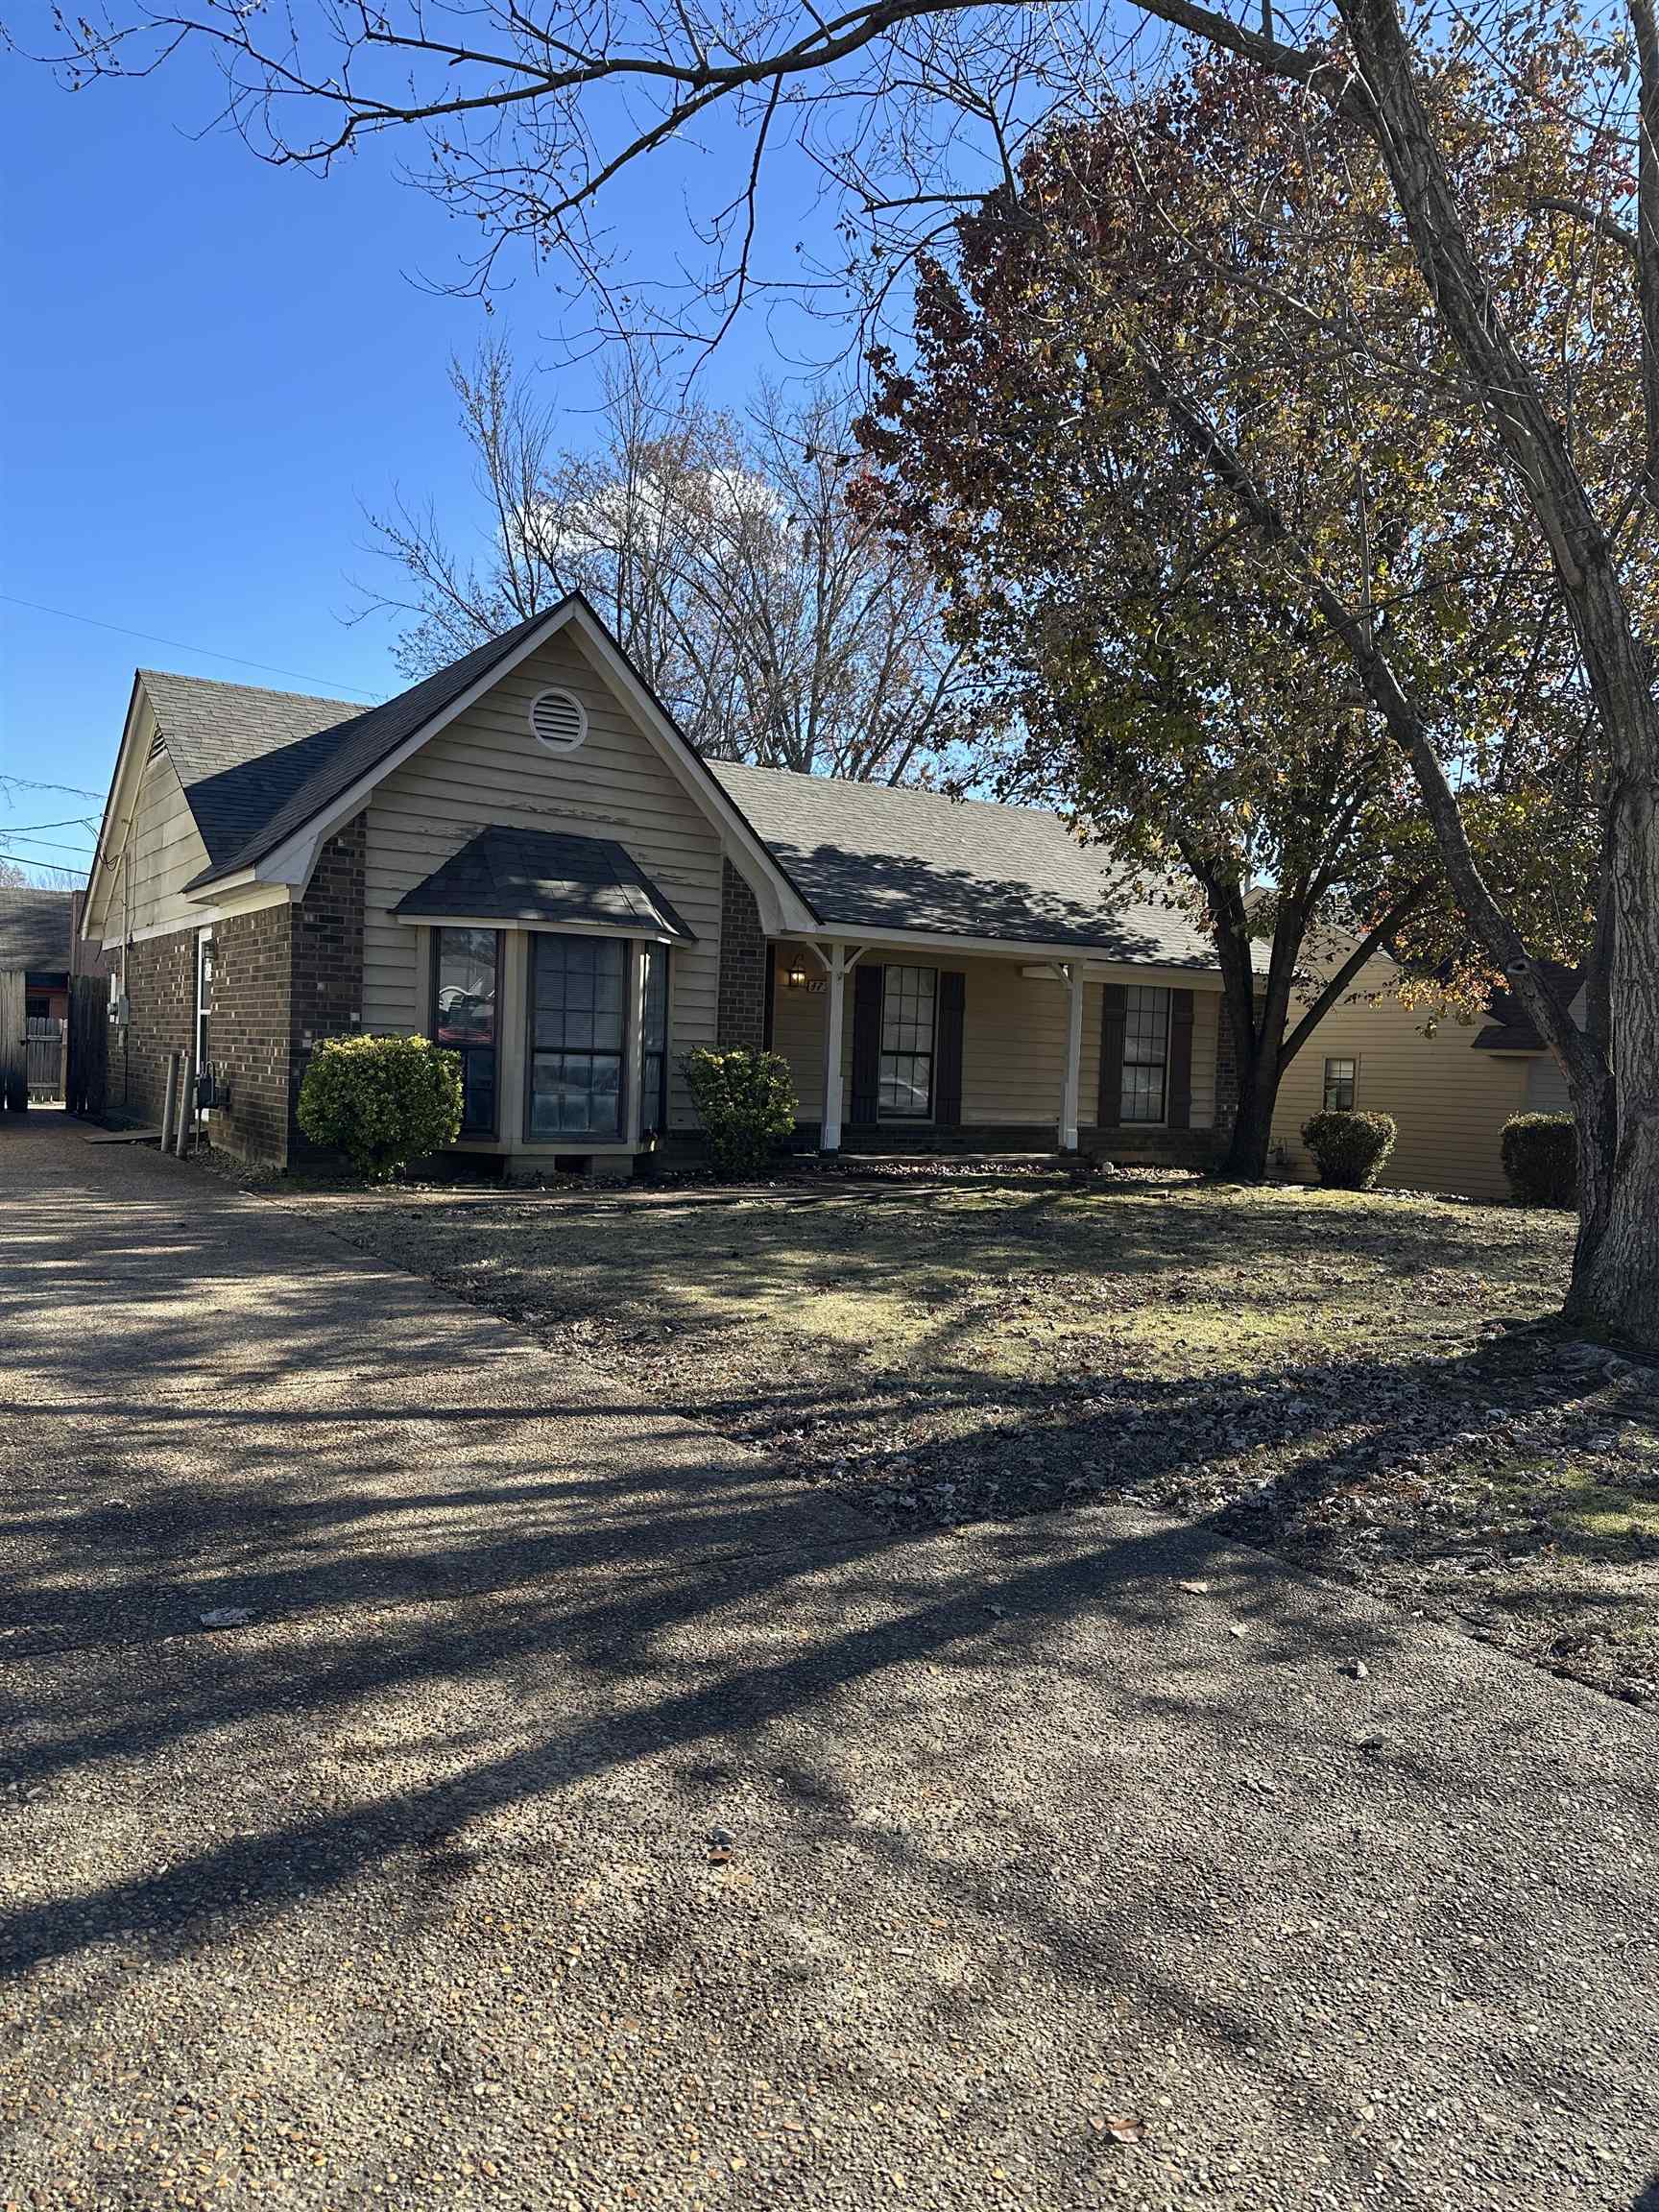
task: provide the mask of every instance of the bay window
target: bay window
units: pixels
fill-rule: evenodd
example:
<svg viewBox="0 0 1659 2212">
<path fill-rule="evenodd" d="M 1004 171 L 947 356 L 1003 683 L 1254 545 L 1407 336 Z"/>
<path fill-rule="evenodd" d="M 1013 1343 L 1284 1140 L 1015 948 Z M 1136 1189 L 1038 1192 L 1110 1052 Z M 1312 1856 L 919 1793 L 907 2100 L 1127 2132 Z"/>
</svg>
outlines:
<svg viewBox="0 0 1659 2212">
<path fill-rule="evenodd" d="M 500 933 L 489 928 L 442 927 L 434 930 L 432 1037 L 437 1044 L 459 1054 L 462 1062 L 463 1135 L 493 1135 L 496 1132 L 497 1007 Z"/>
<path fill-rule="evenodd" d="M 653 944 L 646 947 L 642 1020 L 642 1074 L 641 1135 L 662 1134 L 667 1128 L 667 1104 L 668 948 L 662 944 Z"/>
<path fill-rule="evenodd" d="M 532 934 L 526 1131 L 529 1142 L 543 1143 L 569 1140 L 618 1141 L 624 1134 L 624 1060 L 627 1001 L 627 945 L 620 939 L 539 933 Z"/>
</svg>

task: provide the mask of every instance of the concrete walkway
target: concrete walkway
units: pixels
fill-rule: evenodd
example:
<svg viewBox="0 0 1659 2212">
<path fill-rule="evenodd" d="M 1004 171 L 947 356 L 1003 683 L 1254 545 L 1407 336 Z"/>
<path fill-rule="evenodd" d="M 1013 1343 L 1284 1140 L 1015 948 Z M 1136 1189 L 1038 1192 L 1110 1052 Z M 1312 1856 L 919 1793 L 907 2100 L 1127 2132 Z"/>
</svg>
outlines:
<svg viewBox="0 0 1659 2212">
<path fill-rule="evenodd" d="M 0 2206 L 817 2206 L 1659 2208 L 1659 1955 L 1655 1721 L 1184 1529 L 1108 1511 L 898 1544 L 817 1491 L 336 1243 L 299 1215 L 45 1114 L 0 1118 Z M 216 1608 L 251 1608 L 251 1625 L 204 1629 Z"/>
</svg>

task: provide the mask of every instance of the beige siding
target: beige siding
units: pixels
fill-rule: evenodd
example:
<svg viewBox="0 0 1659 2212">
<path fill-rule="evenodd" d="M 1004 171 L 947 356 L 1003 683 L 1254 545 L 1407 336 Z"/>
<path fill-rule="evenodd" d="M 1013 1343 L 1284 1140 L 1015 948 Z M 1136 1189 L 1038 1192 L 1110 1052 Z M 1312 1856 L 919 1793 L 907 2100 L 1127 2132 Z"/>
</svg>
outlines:
<svg viewBox="0 0 1659 2212">
<path fill-rule="evenodd" d="M 1387 1112 L 1397 1120 L 1399 1137 L 1382 1180 L 1399 1187 L 1455 1192 L 1484 1199 L 1507 1195 L 1499 1154 L 1504 1120 L 1526 1106 L 1527 1063 L 1472 1049 L 1478 1026 L 1446 1018 L 1430 1037 L 1423 1032 L 1431 1009 L 1406 1007 L 1394 992 L 1391 967 L 1382 966 L 1359 979 L 1366 997 L 1339 1006 L 1324 1019 L 1285 1076 L 1273 1126 L 1273 1137 L 1298 1173 L 1312 1174 L 1311 1164 L 1299 1137 L 1302 1124 L 1322 1107 L 1325 1059 L 1340 1055 L 1358 1060 L 1356 1105 L 1362 1110 Z"/>
<path fill-rule="evenodd" d="M 1194 991 L 1190 1125 L 1197 1130 L 1214 1127 L 1217 1050 L 1220 1031 L 1221 996 L 1218 990 Z"/>
<path fill-rule="evenodd" d="M 696 934 L 697 943 L 673 950 L 672 1056 L 715 1039 L 722 853 L 720 838 L 605 680 L 567 635 L 543 647 L 384 781 L 369 803 L 366 854 L 364 1023 L 372 1031 L 411 1031 L 424 1026 L 425 1011 L 420 931 L 392 918 L 396 902 L 480 830 L 493 825 L 615 838 L 624 845 Z M 527 710 L 537 692 L 552 684 L 578 693 L 589 711 L 589 733 L 579 751 L 553 756 L 531 735 Z M 677 1127 L 694 1124 L 678 1074 L 671 1084 L 670 1119 Z"/>
<path fill-rule="evenodd" d="M 1064 1070 L 1068 993 L 1060 979 L 1024 975 L 1020 961 L 953 956 L 931 964 L 964 973 L 963 1119 L 967 1124 L 1058 1124 Z M 784 979 L 794 947 L 779 949 L 774 1008 L 774 1048 L 789 1061 L 804 1119 L 817 1120 L 822 1115 L 824 1056 L 828 1011 L 826 995 L 788 989 Z M 1214 1126 L 1218 995 L 1209 990 L 1194 993 L 1191 1126 Z M 1094 983 L 1085 987 L 1078 1116 L 1086 1127 L 1095 1120 L 1102 1016 L 1101 988 Z M 844 1109 L 851 1111 L 853 986 L 848 982 L 843 1023 Z M 813 952 L 803 953 L 809 977 L 824 973 Z"/>
<path fill-rule="evenodd" d="M 823 1112 L 823 1073 L 828 1016 L 828 992 L 789 988 L 785 979 L 793 956 L 799 954 L 809 980 L 822 977 L 825 970 L 811 950 L 794 946 L 774 947 L 775 971 L 772 1037 L 773 1049 L 789 1063 L 801 1118 L 817 1121 Z M 844 1078 L 850 1073 L 852 996 L 850 988 L 846 999 Z"/>
<path fill-rule="evenodd" d="M 1562 1114 L 1571 1112 L 1571 1102 L 1565 1075 L 1553 1053 L 1547 1051 L 1528 1057 L 1524 1064 L 1526 1070 L 1525 1110 L 1535 1113 Z"/>
<path fill-rule="evenodd" d="M 117 876 L 103 925 L 105 944 L 120 943 L 124 935 L 198 926 L 204 918 L 200 903 L 184 896 L 183 885 L 209 862 L 172 761 L 163 750 L 147 763 L 139 787 L 132 825 L 125 846 L 125 881 Z"/>
</svg>

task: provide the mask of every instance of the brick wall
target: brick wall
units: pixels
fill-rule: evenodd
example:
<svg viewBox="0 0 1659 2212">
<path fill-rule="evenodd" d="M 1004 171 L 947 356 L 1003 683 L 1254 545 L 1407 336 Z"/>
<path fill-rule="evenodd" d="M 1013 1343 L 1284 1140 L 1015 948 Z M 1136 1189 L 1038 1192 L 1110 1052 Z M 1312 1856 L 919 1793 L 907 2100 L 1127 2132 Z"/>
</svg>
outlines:
<svg viewBox="0 0 1659 2212">
<path fill-rule="evenodd" d="M 1214 1121 L 1216 1138 L 1223 1143 L 1230 1141 L 1237 1117 L 1239 1097 L 1239 1079 L 1231 1022 L 1224 994 L 1220 999 L 1216 1056 Z"/>
<path fill-rule="evenodd" d="M 717 1012 L 717 1043 L 723 1047 L 761 1048 L 764 1043 L 767 943 L 754 893 L 728 859 L 722 869 L 722 903 Z"/>
<path fill-rule="evenodd" d="M 289 1012 L 289 1149 L 306 1150 L 306 1142 L 293 1118 L 305 1068 L 318 1043 L 359 1033 L 362 1020 L 366 832 L 366 814 L 358 816 L 323 848 L 303 902 L 292 908 L 291 995 Z"/>
<path fill-rule="evenodd" d="M 315 1046 L 326 1038 L 355 1034 L 361 1023 L 366 823 L 361 815 L 324 847 L 303 901 L 228 917 L 213 925 L 214 960 L 208 1053 L 226 1087 L 227 1102 L 214 1113 L 213 1142 L 245 1158 L 284 1166 L 304 1142 L 293 1118 L 304 1067 Z M 197 931 L 193 928 L 132 945 L 126 955 L 131 1020 L 125 1047 L 111 1045 L 108 1104 L 116 1110 L 159 1122 L 168 1052 L 194 1048 Z"/>
<path fill-rule="evenodd" d="M 214 927 L 214 970 L 208 1054 L 228 1089 L 228 1103 L 214 1112 L 213 1142 L 248 1159 L 284 1166 L 288 1156 L 288 1094 L 291 907 L 286 902 L 221 920 Z"/>
<path fill-rule="evenodd" d="M 124 1037 L 110 1035 L 106 1108 L 142 1121 L 161 1123 L 169 1053 L 192 1048 L 195 1014 L 196 931 L 188 929 L 134 942 L 126 949 L 126 991 L 131 1015 Z"/>
</svg>

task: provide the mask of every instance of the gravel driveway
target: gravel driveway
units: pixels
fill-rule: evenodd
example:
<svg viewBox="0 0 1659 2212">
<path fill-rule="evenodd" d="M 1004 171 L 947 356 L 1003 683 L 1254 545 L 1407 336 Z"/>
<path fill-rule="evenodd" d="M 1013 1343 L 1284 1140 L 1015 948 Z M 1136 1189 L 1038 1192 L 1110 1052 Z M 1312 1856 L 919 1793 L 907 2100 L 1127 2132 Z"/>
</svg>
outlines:
<svg viewBox="0 0 1659 2212">
<path fill-rule="evenodd" d="M 1150 1515 L 1105 1511 L 903 1540 L 745 1452 L 336 1241 L 304 1218 L 43 1113 L 0 1125 L 1 1551 L 0 1555 L 0 2206 L 909 2206 L 1659 2207 L 1659 1973 L 1653 1719 Z M 202 1614 L 240 1607 L 250 1623 L 210 1630 Z"/>
</svg>

